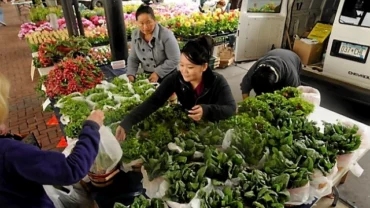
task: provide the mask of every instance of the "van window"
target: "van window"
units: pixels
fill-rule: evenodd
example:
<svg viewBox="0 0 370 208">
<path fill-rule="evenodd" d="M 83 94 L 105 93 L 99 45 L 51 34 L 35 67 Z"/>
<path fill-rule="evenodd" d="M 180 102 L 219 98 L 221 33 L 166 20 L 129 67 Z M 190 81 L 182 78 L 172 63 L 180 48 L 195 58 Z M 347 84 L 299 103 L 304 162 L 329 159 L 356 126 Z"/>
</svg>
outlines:
<svg viewBox="0 0 370 208">
<path fill-rule="evenodd" d="M 281 8 L 282 0 L 249 0 L 248 3 L 248 12 L 255 13 L 280 13 Z"/>
<path fill-rule="evenodd" d="M 345 0 L 341 14 L 339 21 L 342 24 L 346 24 L 356 26 L 366 27 L 370 27 L 370 1 L 368 0 Z"/>
</svg>

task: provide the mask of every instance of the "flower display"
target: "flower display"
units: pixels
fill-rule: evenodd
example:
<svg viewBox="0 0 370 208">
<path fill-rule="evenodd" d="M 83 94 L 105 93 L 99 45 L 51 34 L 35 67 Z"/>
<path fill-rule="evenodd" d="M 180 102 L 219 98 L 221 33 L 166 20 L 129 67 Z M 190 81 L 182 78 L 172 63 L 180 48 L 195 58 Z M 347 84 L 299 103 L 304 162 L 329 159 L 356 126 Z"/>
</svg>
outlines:
<svg viewBox="0 0 370 208">
<path fill-rule="evenodd" d="M 23 39 L 26 35 L 31 34 L 35 32 L 47 31 L 51 31 L 53 30 L 49 22 L 39 22 L 38 24 L 34 23 L 30 22 L 32 23 L 25 23 L 21 25 L 21 28 L 18 34 L 18 37 L 21 39 Z"/>
<path fill-rule="evenodd" d="M 91 29 L 95 28 L 95 25 L 89 20 L 85 18 L 80 19 L 82 20 L 83 27 L 87 29 Z M 66 25 L 65 18 L 60 18 L 62 19 L 58 19 L 59 30 L 60 29 L 65 29 L 66 27 Z"/>
<path fill-rule="evenodd" d="M 163 26 L 172 30 L 176 36 L 187 39 L 196 37 L 200 35 L 221 35 L 236 31 L 238 26 L 239 16 L 239 11 L 235 10 L 230 12 L 224 12 L 219 9 L 213 12 L 205 13 L 199 12 L 196 4 L 190 3 L 169 3 L 165 4 L 156 4 L 152 5 L 157 21 Z M 60 32 L 47 33 L 53 30 L 48 22 L 30 23 L 26 23 L 22 25 L 18 36 L 22 39 L 27 36 L 27 39 L 30 44 L 33 51 L 37 50 L 39 44 L 49 40 L 64 40 L 66 32 L 66 23 L 64 18 L 60 18 L 58 22 Z M 85 34 L 89 42 L 95 45 L 100 45 L 108 43 L 108 34 L 105 27 L 106 21 L 103 8 L 96 8 L 93 10 L 86 9 L 81 11 L 82 20 L 85 30 Z M 127 36 L 130 37 L 133 31 L 137 28 L 135 13 L 140 4 L 130 3 L 123 6 L 124 14 L 123 18 L 125 23 Z M 34 33 L 34 35 L 29 35 Z"/>
<path fill-rule="evenodd" d="M 69 38 L 68 36 L 68 32 L 65 28 L 64 30 L 48 31 L 49 30 L 38 31 L 25 35 L 25 37 L 28 43 L 32 45 L 38 45 L 48 41 L 65 40 Z"/>
<path fill-rule="evenodd" d="M 100 26 L 106 23 L 105 17 L 103 16 L 93 16 L 89 18 L 92 23 L 96 26 Z"/>
<path fill-rule="evenodd" d="M 108 64 L 111 62 L 111 54 L 110 47 L 106 46 L 102 47 L 96 48 L 93 48 L 91 49 L 87 57 L 87 59 L 91 60 L 94 65 L 96 66 L 100 66 Z"/>
<path fill-rule="evenodd" d="M 221 10 L 217 10 L 214 12 L 206 13 L 206 14 L 198 12 L 190 14 L 190 19 L 188 15 L 180 15 L 175 17 L 171 19 L 164 20 L 160 23 L 166 25 L 178 36 L 183 37 L 190 38 L 204 34 L 213 35 L 218 33 L 222 34 L 236 31 L 238 25 L 239 15 L 239 11 L 235 10 L 228 13 L 224 12 L 221 12 Z"/>
<path fill-rule="evenodd" d="M 101 70 L 88 60 L 80 56 L 76 58 L 68 58 L 57 64 L 54 67 L 49 73 L 47 78 L 44 83 L 46 90 L 46 94 L 51 98 L 58 97 L 64 95 L 68 95 L 74 92 L 83 92 L 86 90 L 93 88 L 103 80 L 103 74 Z"/>
<path fill-rule="evenodd" d="M 91 30 L 86 30 L 85 32 L 85 36 L 91 44 L 96 45 L 107 44 L 109 41 L 108 32 L 106 27 L 102 26 L 98 26 Z"/>
<path fill-rule="evenodd" d="M 83 56 L 87 55 L 91 48 L 91 44 L 85 39 L 80 37 L 74 37 L 67 40 L 61 40 L 57 41 L 53 40 L 48 41 L 41 44 L 38 51 L 38 58 L 40 63 L 42 67 L 46 67 L 51 66 L 55 63 L 57 63 L 65 57 L 71 57 L 71 58 L 79 56 Z"/>
</svg>

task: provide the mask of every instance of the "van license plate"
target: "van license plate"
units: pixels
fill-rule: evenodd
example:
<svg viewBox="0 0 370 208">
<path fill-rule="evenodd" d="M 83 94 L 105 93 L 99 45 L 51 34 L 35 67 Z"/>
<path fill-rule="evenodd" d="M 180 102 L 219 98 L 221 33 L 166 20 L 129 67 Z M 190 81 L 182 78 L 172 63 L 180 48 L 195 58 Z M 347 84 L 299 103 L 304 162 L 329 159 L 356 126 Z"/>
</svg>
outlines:
<svg viewBox="0 0 370 208">
<path fill-rule="evenodd" d="M 356 45 L 342 42 L 340 47 L 339 52 L 341 54 L 358 58 L 362 60 L 364 60 L 365 59 L 369 48 L 365 46 Z"/>
</svg>

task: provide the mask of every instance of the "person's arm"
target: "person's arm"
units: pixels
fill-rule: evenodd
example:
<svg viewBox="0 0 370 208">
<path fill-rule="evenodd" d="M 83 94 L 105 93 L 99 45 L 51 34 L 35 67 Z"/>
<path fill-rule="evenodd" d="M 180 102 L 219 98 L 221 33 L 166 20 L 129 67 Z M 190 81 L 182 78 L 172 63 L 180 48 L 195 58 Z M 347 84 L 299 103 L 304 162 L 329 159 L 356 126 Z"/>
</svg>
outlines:
<svg viewBox="0 0 370 208">
<path fill-rule="evenodd" d="M 66 158 L 62 153 L 51 151 L 43 151 L 34 146 L 22 143 L 18 143 L 11 147 L 5 155 L 6 167 L 10 172 L 15 172 L 26 179 L 40 184 L 51 185 L 68 185 L 75 184 L 88 174 L 88 172 L 96 157 L 98 152 L 100 137 L 99 130 L 100 126 L 94 121 L 85 121 L 83 128 L 75 147 L 70 155 Z"/>
<path fill-rule="evenodd" d="M 236 103 L 233 97 L 232 92 L 229 85 L 223 76 L 222 78 L 221 76 L 222 81 L 220 82 L 218 87 L 220 88 L 218 94 L 213 96 L 217 96 L 217 103 L 215 104 L 201 104 L 203 111 L 203 118 L 204 118 L 211 121 L 215 121 L 227 119 L 229 118 L 236 113 Z"/>
<path fill-rule="evenodd" d="M 164 104 L 168 99 L 174 92 L 174 87 L 176 79 L 178 75 L 177 73 L 172 73 L 169 77 L 165 79 L 152 95 L 140 105 L 138 106 L 129 113 L 123 120 L 120 124 L 120 126 L 124 129 L 126 133 L 131 130 L 132 126 L 135 125 L 149 116 L 154 112 L 164 105 Z"/>
<path fill-rule="evenodd" d="M 167 58 L 163 63 L 163 64 L 157 66 L 154 70 L 158 75 L 161 79 L 167 75 L 177 68 L 179 64 L 180 60 L 180 51 L 178 43 L 173 33 L 170 34 L 168 34 L 168 38 L 167 39 L 163 41 L 165 53 Z"/>
<path fill-rule="evenodd" d="M 136 45 L 132 45 L 128 59 L 127 64 L 127 76 L 136 76 L 140 62 L 140 61 L 136 53 L 135 46 Z M 135 40 L 132 40 L 132 43 L 135 43 Z"/>
<path fill-rule="evenodd" d="M 251 83 L 251 79 L 254 71 L 254 67 L 252 66 L 245 76 L 243 78 L 241 84 L 240 83 L 243 99 L 243 100 L 249 97 L 250 92 L 252 89 L 253 88 Z"/>
</svg>

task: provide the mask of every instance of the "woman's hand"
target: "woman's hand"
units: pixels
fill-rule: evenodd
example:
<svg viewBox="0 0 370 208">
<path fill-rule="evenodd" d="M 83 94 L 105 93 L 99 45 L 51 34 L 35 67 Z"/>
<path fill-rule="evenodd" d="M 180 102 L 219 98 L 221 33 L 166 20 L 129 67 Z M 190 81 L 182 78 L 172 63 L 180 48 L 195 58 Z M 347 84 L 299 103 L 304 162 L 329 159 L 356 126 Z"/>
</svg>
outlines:
<svg viewBox="0 0 370 208">
<path fill-rule="evenodd" d="M 203 110 L 201 106 L 199 105 L 197 105 L 193 107 L 192 110 L 189 111 L 189 115 L 188 116 L 195 121 L 200 121 L 202 119 L 203 115 Z"/>
<path fill-rule="evenodd" d="M 154 72 L 150 75 L 149 80 L 151 83 L 155 83 L 158 82 L 159 78 L 158 74 L 155 72 Z"/>
<path fill-rule="evenodd" d="M 0 135 L 4 135 L 7 134 L 8 130 L 6 125 L 5 124 L 1 124 L 0 127 Z"/>
<path fill-rule="evenodd" d="M 119 141 L 124 141 L 126 137 L 126 134 L 125 129 L 124 129 L 120 126 L 118 126 L 116 130 L 116 139 Z"/>
<path fill-rule="evenodd" d="M 96 122 L 99 126 L 102 126 L 104 123 L 104 112 L 100 110 L 95 110 L 93 111 L 92 111 L 90 115 L 87 119 L 88 120 Z"/>
<path fill-rule="evenodd" d="M 134 82 L 135 81 L 135 77 L 131 75 L 129 75 L 128 78 L 130 82 Z"/>
</svg>

